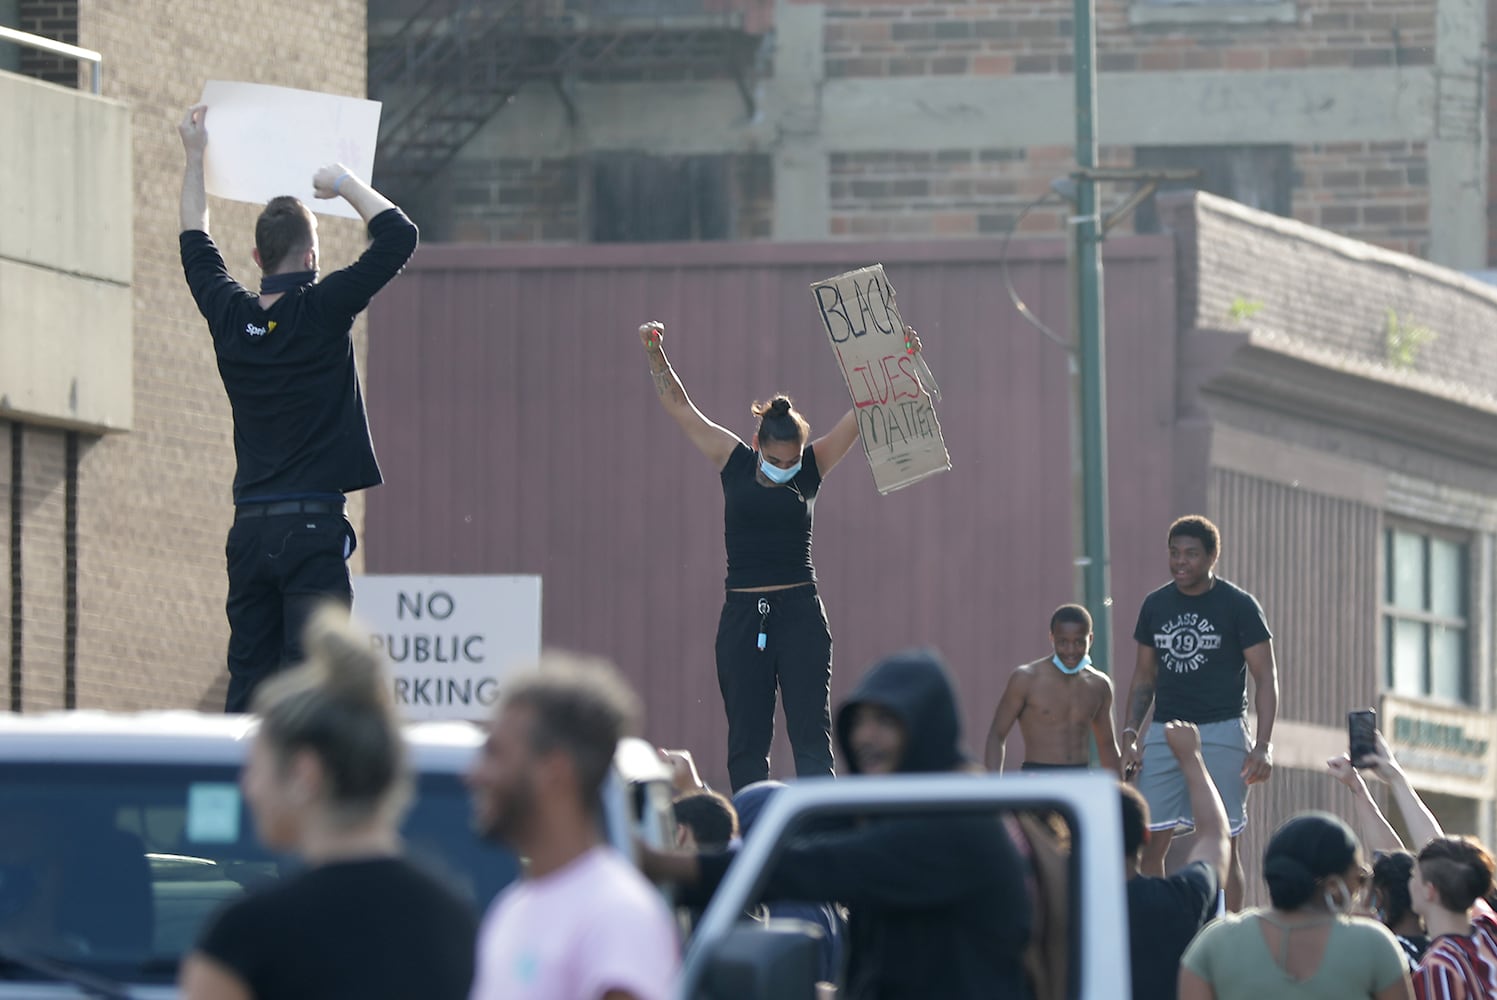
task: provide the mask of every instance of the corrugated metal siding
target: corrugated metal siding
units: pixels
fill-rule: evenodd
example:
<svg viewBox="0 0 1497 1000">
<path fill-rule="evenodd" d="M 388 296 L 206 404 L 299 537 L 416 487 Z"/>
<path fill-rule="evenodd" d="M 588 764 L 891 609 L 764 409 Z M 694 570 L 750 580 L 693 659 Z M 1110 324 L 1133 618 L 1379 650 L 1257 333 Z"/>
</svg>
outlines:
<svg viewBox="0 0 1497 1000">
<path fill-rule="evenodd" d="M 1227 470 L 1212 469 L 1210 485 L 1210 514 L 1224 533 L 1219 573 L 1258 596 L 1272 630 L 1280 684 L 1280 717 L 1344 728 L 1347 710 L 1378 703 L 1378 551 L 1381 514 L 1376 508 Z M 1278 767 L 1268 783 L 1252 789 L 1248 829 L 1242 841 L 1248 903 L 1267 903 L 1261 876 L 1262 853 L 1273 831 L 1293 815 L 1307 810 L 1333 808 L 1350 820 L 1350 801 L 1323 771 Z"/>
<path fill-rule="evenodd" d="M 1010 668 L 1047 652 L 1048 613 L 1073 595 L 1070 435 L 1066 354 L 1020 320 L 1005 293 L 994 243 L 541 247 L 426 247 L 372 310 L 369 379 L 370 419 L 388 484 L 370 495 L 364 544 L 370 573 L 543 573 L 546 643 L 606 653 L 619 662 L 647 700 L 651 738 L 694 748 L 712 778 L 721 778 L 725 729 L 712 659 L 723 574 L 722 501 L 717 476 L 658 407 L 636 333 L 641 320 L 665 321 L 669 356 L 700 409 L 747 440 L 753 430 L 748 404 L 781 388 L 794 394 L 819 434 L 845 413 L 849 400 L 810 300 L 810 282 L 875 260 L 885 263 L 907 319 L 920 330 L 945 396 L 938 408 L 954 471 L 885 498 L 876 495 L 865 459 L 855 452 L 831 475 L 818 503 L 815 556 L 836 643 L 834 699 L 840 698 L 875 657 L 910 644 L 936 644 L 948 655 L 960 685 L 969 747 L 976 754 Z M 1165 576 L 1163 554 L 1172 472 L 1168 428 L 1174 393 L 1172 247 L 1166 238 L 1110 241 L 1108 315 L 1116 633 L 1126 640 L 1139 598 Z M 1011 276 L 1030 306 L 1062 334 L 1067 327 L 1066 266 L 1059 245 L 1015 244 Z"/>
<path fill-rule="evenodd" d="M 1268 905 L 1268 894 L 1262 876 L 1263 854 L 1274 831 L 1296 814 L 1307 811 L 1331 809 L 1355 827 L 1349 794 L 1343 792 L 1326 773 L 1294 768 L 1276 768 L 1270 782 L 1251 788 L 1248 803 L 1248 826 L 1239 840 L 1244 871 L 1245 906 Z M 1182 849 L 1188 849 L 1189 842 L 1188 838 L 1178 841 Z"/>
<path fill-rule="evenodd" d="M 1280 700 L 1295 720 L 1341 728 L 1348 709 L 1375 704 L 1378 691 L 1378 551 L 1381 514 L 1375 507 L 1321 495 L 1237 472 L 1217 469 L 1211 475 L 1212 515 L 1224 532 L 1219 574 L 1258 596 L 1272 630 L 1280 680 Z"/>
</svg>

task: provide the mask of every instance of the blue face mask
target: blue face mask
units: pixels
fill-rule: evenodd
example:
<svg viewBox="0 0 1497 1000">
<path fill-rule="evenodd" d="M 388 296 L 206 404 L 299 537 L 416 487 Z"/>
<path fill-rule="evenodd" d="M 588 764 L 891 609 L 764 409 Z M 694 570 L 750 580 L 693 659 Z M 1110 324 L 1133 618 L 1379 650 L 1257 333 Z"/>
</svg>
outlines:
<svg viewBox="0 0 1497 1000">
<path fill-rule="evenodd" d="M 1052 656 L 1052 662 L 1056 668 L 1066 675 L 1075 675 L 1091 665 L 1091 659 L 1089 654 L 1085 654 L 1075 668 L 1066 667 L 1058 655 Z"/>
<path fill-rule="evenodd" d="M 761 457 L 760 468 L 765 477 L 776 484 L 783 485 L 791 481 L 801 469 L 803 463 L 798 460 L 794 466 L 787 468 L 780 468 L 770 464 Z"/>
</svg>

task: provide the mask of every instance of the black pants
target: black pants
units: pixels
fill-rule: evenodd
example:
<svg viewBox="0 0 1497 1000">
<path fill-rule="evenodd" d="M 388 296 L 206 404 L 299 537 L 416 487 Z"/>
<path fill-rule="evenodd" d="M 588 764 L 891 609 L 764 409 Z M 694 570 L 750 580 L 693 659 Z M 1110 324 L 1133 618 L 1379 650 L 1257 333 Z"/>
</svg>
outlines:
<svg viewBox="0 0 1497 1000">
<path fill-rule="evenodd" d="M 351 607 L 352 591 L 346 560 L 357 545 L 354 530 L 341 513 L 293 513 L 253 517 L 237 517 L 229 532 L 226 547 L 228 579 L 227 615 L 231 631 L 227 658 L 230 677 L 225 712 L 249 712 L 253 691 L 265 678 L 301 660 L 301 632 L 316 606 L 330 599 Z"/>
<path fill-rule="evenodd" d="M 813 585 L 766 593 L 727 592 L 716 640 L 717 671 L 729 728 L 728 767 L 732 790 L 769 777 L 769 754 L 773 738 L 776 686 L 780 691 L 798 777 L 833 774 L 830 705 L 832 644 L 824 609 Z M 766 637 L 765 649 L 757 648 L 761 625 Z"/>
</svg>

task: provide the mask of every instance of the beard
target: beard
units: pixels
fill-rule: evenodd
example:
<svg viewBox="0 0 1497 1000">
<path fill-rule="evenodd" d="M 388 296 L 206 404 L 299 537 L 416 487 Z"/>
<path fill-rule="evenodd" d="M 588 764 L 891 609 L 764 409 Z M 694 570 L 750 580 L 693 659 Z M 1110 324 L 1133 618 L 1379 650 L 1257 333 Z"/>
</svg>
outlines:
<svg viewBox="0 0 1497 1000">
<path fill-rule="evenodd" d="M 527 775 L 505 789 L 492 791 L 488 796 L 486 807 L 475 819 L 476 832 L 485 839 L 513 846 L 522 836 L 533 814 L 536 795 L 533 784 Z"/>
</svg>

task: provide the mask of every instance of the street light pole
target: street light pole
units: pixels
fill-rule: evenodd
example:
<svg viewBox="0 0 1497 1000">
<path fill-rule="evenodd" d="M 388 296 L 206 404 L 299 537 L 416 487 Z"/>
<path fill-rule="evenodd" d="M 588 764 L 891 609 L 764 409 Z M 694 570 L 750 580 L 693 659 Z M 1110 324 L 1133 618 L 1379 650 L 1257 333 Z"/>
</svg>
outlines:
<svg viewBox="0 0 1497 1000">
<path fill-rule="evenodd" d="M 1077 357 L 1079 377 L 1077 415 L 1080 427 L 1082 495 L 1081 542 L 1084 602 L 1093 617 L 1095 642 L 1101 669 L 1112 671 L 1110 568 L 1108 529 L 1108 502 L 1104 326 L 1102 308 L 1101 220 L 1097 205 L 1096 71 L 1095 0 L 1073 0 L 1076 147 L 1075 216 L 1070 222 L 1074 281 Z"/>
</svg>

